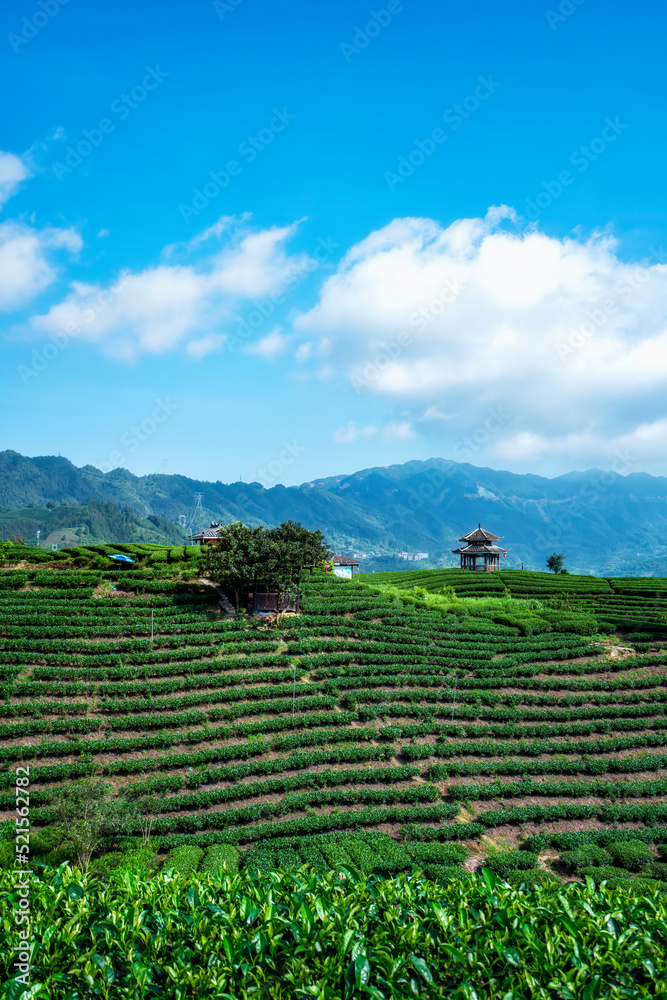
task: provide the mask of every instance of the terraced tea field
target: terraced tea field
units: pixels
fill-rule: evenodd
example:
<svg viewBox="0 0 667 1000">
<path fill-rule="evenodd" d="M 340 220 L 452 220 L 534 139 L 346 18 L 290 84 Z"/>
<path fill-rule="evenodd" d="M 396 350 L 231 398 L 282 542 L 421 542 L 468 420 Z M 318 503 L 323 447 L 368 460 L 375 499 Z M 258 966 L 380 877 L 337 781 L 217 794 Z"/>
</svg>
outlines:
<svg viewBox="0 0 667 1000">
<path fill-rule="evenodd" d="M 376 575 L 352 582 L 310 575 L 301 615 L 287 617 L 280 629 L 258 618 L 223 616 L 214 587 L 183 575 L 177 552 L 168 564 L 155 547 L 146 546 L 137 569 L 8 566 L 0 574 L 2 718 L 0 722 L 0 806 L 5 820 L 14 816 L 14 768 L 29 766 L 32 828 L 49 825 L 62 783 L 96 774 L 151 812 L 162 852 L 184 845 L 254 847 L 244 860 L 261 868 L 308 863 L 320 869 L 352 862 L 369 871 L 379 865 L 390 872 L 421 863 L 437 875 L 442 866 L 477 858 L 490 849 L 523 846 L 546 853 L 579 845 L 639 839 L 651 844 L 667 843 L 667 655 L 663 644 L 667 591 L 665 580 L 611 580 L 514 572 L 479 574 L 442 571 Z M 453 603 L 446 613 L 409 594 L 401 599 L 377 587 L 391 584 L 435 593 L 451 585 L 461 597 L 504 592 L 527 601 L 525 613 Z M 555 599 L 557 607 L 529 603 Z"/>
</svg>

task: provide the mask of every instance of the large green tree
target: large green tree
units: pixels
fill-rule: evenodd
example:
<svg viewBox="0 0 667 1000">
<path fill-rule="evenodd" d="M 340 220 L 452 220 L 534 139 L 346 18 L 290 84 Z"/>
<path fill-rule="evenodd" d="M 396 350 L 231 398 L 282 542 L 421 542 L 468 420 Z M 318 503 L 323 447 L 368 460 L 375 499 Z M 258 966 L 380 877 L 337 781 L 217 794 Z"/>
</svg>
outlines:
<svg viewBox="0 0 667 1000">
<path fill-rule="evenodd" d="M 243 590 L 254 578 L 267 558 L 268 546 L 267 529 L 260 527 L 251 528 L 239 521 L 219 528 L 217 544 L 208 546 L 206 554 L 206 571 L 210 578 L 233 591 L 235 596 L 235 607 L 238 612 L 240 595 Z"/>
<path fill-rule="evenodd" d="M 297 522 L 288 521 L 271 530 L 261 527 L 251 528 L 239 522 L 219 528 L 217 544 L 208 547 L 206 566 L 208 575 L 218 583 L 233 590 L 237 611 L 241 592 L 256 579 L 263 585 L 279 593 L 279 606 L 299 595 L 298 593 L 303 566 L 320 565 L 330 554 L 321 532 L 307 529 Z"/>
</svg>

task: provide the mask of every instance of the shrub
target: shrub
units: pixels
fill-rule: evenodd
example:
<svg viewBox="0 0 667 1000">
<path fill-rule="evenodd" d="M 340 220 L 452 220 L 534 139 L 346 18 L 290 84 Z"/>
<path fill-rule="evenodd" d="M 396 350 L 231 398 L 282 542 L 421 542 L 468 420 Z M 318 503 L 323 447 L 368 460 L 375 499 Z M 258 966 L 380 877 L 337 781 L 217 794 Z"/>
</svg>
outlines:
<svg viewBox="0 0 667 1000">
<path fill-rule="evenodd" d="M 173 848 L 168 854 L 165 860 L 164 865 L 165 870 L 170 869 L 174 870 L 182 874 L 188 874 L 196 871 L 203 857 L 204 853 L 203 849 L 199 847 L 188 845 Z"/>
<path fill-rule="evenodd" d="M 57 850 L 62 845 L 64 837 L 63 830 L 56 826 L 52 825 L 41 829 L 31 834 L 30 841 L 30 851 L 32 856 L 41 860 L 47 855 Z"/>
<path fill-rule="evenodd" d="M 377 859 L 377 854 L 368 844 L 360 840 L 343 840 L 340 845 L 347 851 L 355 865 L 366 875 L 370 874 L 374 869 Z"/>
<path fill-rule="evenodd" d="M 111 852 L 92 861 L 89 869 L 91 873 L 117 884 L 121 883 L 126 873 L 148 877 L 157 866 L 157 854 L 154 848 L 149 846 L 123 851 Z"/>
<path fill-rule="evenodd" d="M 602 865 L 600 866 L 593 866 L 581 869 L 578 874 L 584 877 L 591 877 L 597 886 L 603 881 L 614 879 L 620 879 L 623 886 L 631 884 L 627 871 L 621 868 L 608 865 Z"/>
<path fill-rule="evenodd" d="M 425 867 L 425 873 L 428 878 L 434 881 L 446 882 L 457 881 L 467 881 L 475 878 L 474 873 L 468 871 L 457 864 L 446 865 L 438 864 L 430 864 Z"/>
<path fill-rule="evenodd" d="M 638 871 L 652 863 L 654 859 L 651 851 L 647 844 L 639 840 L 631 840 L 608 845 L 607 850 L 616 864 L 621 867 L 633 872 Z"/>
<path fill-rule="evenodd" d="M 322 844 L 321 849 L 322 853 L 331 868 L 335 868 L 341 865 L 349 866 L 354 864 L 345 848 L 338 844 Z"/>
<path fill-rule="evenodd" d="M 460 844 L 429 842 L 409 842 L 404 846 L 414 863 L 423 864 L 431 863 L 448 866 L 463 862 L 468 856 L 470 852 L 464 845 Z"/>
<path fill-rule="evenodd" d="M 93 875 L 104 878 L 108 878 L 111 872 L 120 865 L 123 860 L 125 855 L 119 851 L 113 851 L 91 861 L 89 868 L 89 872 Z"/>
<path fill-rule="evenodd" d="M 242 857 L 243 868 L 253 875 L 257 873 L 263 874 L 274 869 L 274 852 L 261 844 L 257 844 Z"/>
<path fill-rule="evenodd" d="M 560 884 L 560 880 L 553 873 L 539 869 L 534 869 L 525 871 L 517 871 L 509 872 L 505 879 L 511 886 L 516 887 L 523 885 L 531 888 L 545 886 L 551 886 Z"/>
<path fill-rule="evenodd" d="M 582 869 L 594 866 L 607 865 L 611 864 L 612 859 L 610 854 L 602 848 L 596 845 L 587 845 L 571 851 L 563 852 L 560 859 L 569 872 L 579 873 Z"/>
<path fill-rule="evenodd" d="M 285 847 L 276 851 L 275 856 L 275 866 L 281 870 L 286 871 L 292 869 L 298 869 L 302 863 L 299 855 L 295 849 L 290 847 Z"/>
<path fill-rule="evenodd" d="M 10 869 L 14 867 L 16 854 L 15 853 L 15 844 L 9 841 L 4 841 L 0 843 L 0 869 Z"/>
<path fill-rule="evenodd" d="M 230 875 L 234 875 L 238 874 L 239 868 L 239 850 L 232 845 L 214 844 L 208 848 L 200 869 L 203 873 L 215 875 L 223 865 L 227 865 L 227 870 Z"/>
<path fill-rule="evenodd" d="M 654 862 L 648 865 L 644 873 L 643 872 L 644 877 L 649 877 L 655 879 L 659 879 L 667 881 L 667 863 L 659 862 Z"/>
<path fill-rule="evenodd" d="M 667 889 L 667 882 L 655 880 L 655 879 L 644 877 L 634 877 L 630 883 L 634 891 L 641 890 L 649 892 L 657 889 L 663 893 Z"/>
<path fill-rule="evenodd" d="M 76 852 L 75 847 L 72 841 L 67 840 L 56 849 L 38 859 L 43 863 L 52 867 L 57 867 L 65 862 L 74 864 L 76 860 Z"/>
<path fill-rule="evenodd" d="M 537 868 L 538 858 L 537 854 L 526 851 L 501 851 L 490 855 L 484 860 L 483 865 L 495 874 L 503 878 L 511 872 L 533 869 Z"/>
</svg>

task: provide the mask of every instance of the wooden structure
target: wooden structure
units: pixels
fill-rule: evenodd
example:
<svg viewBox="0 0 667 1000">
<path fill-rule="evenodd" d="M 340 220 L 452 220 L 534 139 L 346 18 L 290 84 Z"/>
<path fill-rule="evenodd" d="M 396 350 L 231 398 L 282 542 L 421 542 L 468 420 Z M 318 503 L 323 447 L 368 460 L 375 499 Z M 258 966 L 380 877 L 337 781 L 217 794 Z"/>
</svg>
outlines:
<svg viewBox="0 0 667 1000">
<path fill-rule="evenodd" d="M 211 522 L 210 527 L 188 536 L 189 541 L 192 543 L 202 545 L 206 544 L 217 545 L 218 541 L 218 532 L 224 522 Z"/>
<path fill-rule="evenodd" d="M 492 571 L 500 569 L 499 558 L 501 554 L 506 555 L 507 550 L 492 544 L 501 538 L 481 528 L 480 522 L 477 528 L 458 540 L 467 544 L 463 547 L 452 550 L 455 554 L 460 554 L 461 561 L 460 568 L 475 571 Z"/>
<path fill-rule="evenodd" d="M 359 572 L 359 562 L 353 559 L 344 556 L 334 555 L 331 561 L 333 564 L 333 574 L 340 578 L 351 579 L 354 572 Z"/>
<path fill-rule="evenodd" d="M 245 603 L 252 614 L 288 611 L 300 612 L 300 600 L 297 595 L 296 604 L 288 601 L 281 602 L 279 591 L 267 585 L 255 575 L 254 582 L 247 592 Z M 297 592 L 300 592 L 300 575 L 297 584 Z"/>
</svg>

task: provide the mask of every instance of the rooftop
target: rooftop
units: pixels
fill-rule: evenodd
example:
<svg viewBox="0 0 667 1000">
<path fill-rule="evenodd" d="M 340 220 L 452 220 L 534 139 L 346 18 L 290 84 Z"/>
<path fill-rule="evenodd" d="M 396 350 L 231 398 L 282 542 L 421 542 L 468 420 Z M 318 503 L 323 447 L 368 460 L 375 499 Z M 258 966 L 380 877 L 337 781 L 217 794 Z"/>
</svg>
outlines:
<svg viewBox="0 0 667 1000">
<path fill-rule="evenodd" d="M 481 528 L 481 523 L 479 523 L 478 528 L 459 538 L 459 541 L 472 542 L 477 542 L 496 541 L 500 540 L 500 536 L 498 536 Z"/>
</svg>

